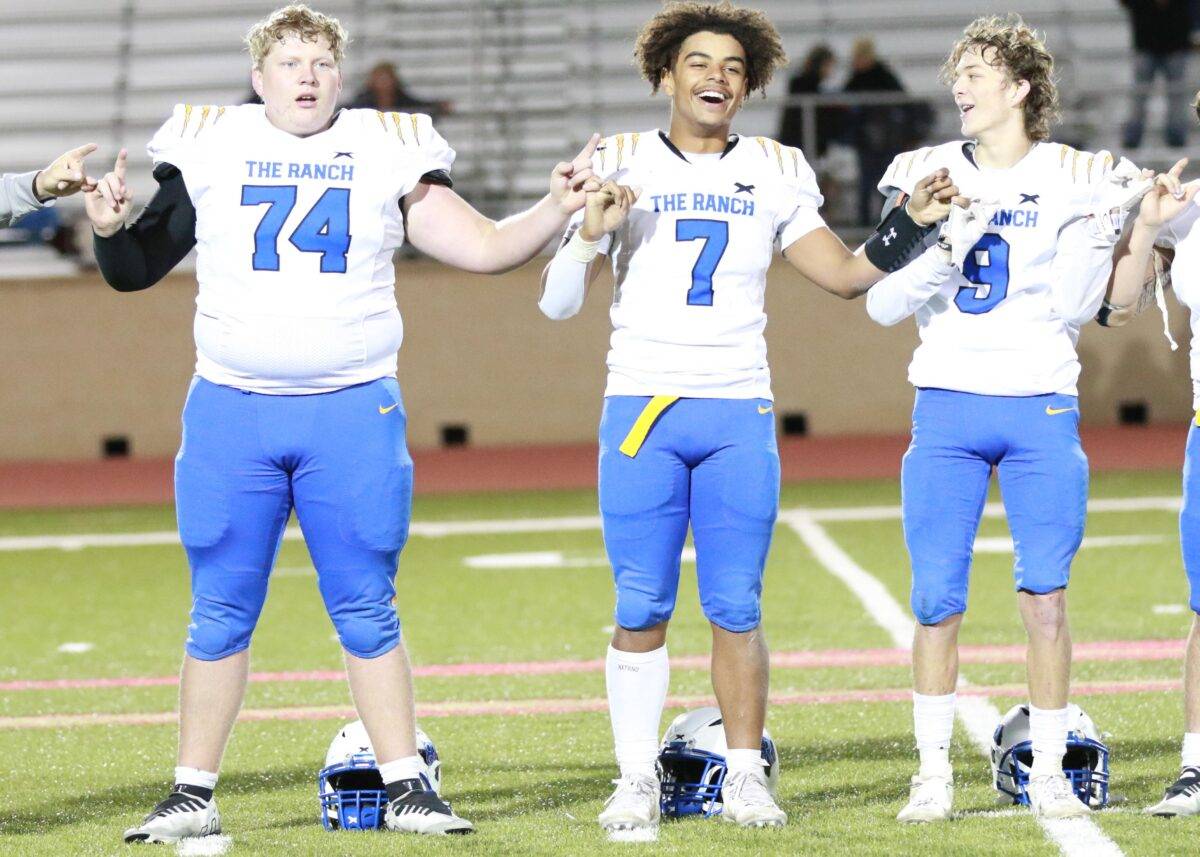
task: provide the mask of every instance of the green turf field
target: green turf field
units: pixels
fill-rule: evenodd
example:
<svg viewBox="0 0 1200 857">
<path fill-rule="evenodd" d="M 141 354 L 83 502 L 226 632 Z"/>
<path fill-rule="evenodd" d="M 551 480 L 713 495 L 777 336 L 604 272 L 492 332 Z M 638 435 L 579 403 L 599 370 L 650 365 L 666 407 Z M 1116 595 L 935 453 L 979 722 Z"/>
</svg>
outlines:
<svg viewBox="0 0 1200 857">
<path fill-rule="evenodd" d="M 773 671 L 769 724 L 782 756 L 781 803 L 792 819 L 783 830 L 743 831 L 710 819 L 665 824 L 657 845 L 607 844 L 595 820 L 614 776 L 601 670 L 487 670 L 482 665 L 601 659 L 611 629 L 612 587 L 590 493 L 428 498 L 418 501 L 413 536 L 402 558 L 398 588 L 405 634 L 415 664 L 422 723 L 444 758 L 444 792 L 480 830 L 471 838 L 420 842 L 394 834 L 325 833 L 318 820 L 314 778 L 350 698 L 342 680 L 264 680 L 251 683 L 245 709 L 260 719 L 240 723 L 229 748 L 218 794 L 231 854 L 579 854 L 605 852 L 704 854 L 1057 854 L 1061 850 L 1029 815 L 996 806 L 987 763 L 960 723 L 956 729 L 957 821 L 936 827 L 903 828 L 894 822 L 915 767 L 904 661 L 875 652 L 852 666 L 838 666 L 828 654 Z M 0 814 L 0 855 L 126 854 L 119 835 L 164 795 L 174 761 L 174 686 L 69 686 L 93 679 L 165 678 L 177 672 L 190 598 L 182 549 L 170 541 L 171 509 L 0 513 Z M 1075 562 L 1070 614 L 1077 646 L 1127 640 L 1128 659 L 1081 658 L 1074 674 L 1098 692 L 1076 698 L 1111 737 L 1114 804 L 1094 821 L 1125 854 L 1195 854 L 1200 820 L 1167 822 L 1138 815 L 1177 772 L 1180 726 L 1179 659 L 1144 641 L 1182 639 L 1190 622 L 1171 499 L 1179 494 L 1179 473 L 1094 476 L 1087 544 Z M 781 516 L 767 573 L 764 620 L 773 652 L 788 653 L 891 649 L 897 636 L 876 618 L 891 600 L 907 610 L 907 570 L 893 482 L 790 485 Z M 337 671 L 341 660 L 302 541 L 285 541 L 252 652 L 255 672 Z M 1002 517 L 987 517 L 982 529 L 963 644 L 994 647 L 1021 642 Z M 669 645 L 673 657 L 705 654 L 709 633 L 698 607 L 692 565 L 687 567 Z M 1002 712 L 1017 701 L 1024 668 L 1018 656 L 987 663 L 964 661 L 963 674 L 975 687 L 1003 689 L 990 702 Z M 831 550 L 890 592 L 864 602 L 829 569 Z M 704 668 L 675 668 L 672 695 L 701 698 L 710 692 Z M 533 527 L 478 526 L 478 521 L 538 519 Z M 305 708 L 309 719 L 274 718 L 273 709 Z M 481 666 L 457 675 L 437 675 L 448 664 Z M 15 684 L 65 679 L 66 687 Z M 827 546 L 814 553 L 814 532 Z"/>
</svg>

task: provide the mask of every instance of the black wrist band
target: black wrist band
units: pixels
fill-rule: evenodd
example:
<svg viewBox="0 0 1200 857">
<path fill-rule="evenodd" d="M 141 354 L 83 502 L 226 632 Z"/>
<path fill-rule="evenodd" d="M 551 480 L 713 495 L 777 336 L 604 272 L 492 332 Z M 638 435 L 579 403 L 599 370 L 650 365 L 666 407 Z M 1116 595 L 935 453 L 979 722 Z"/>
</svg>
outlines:
<svg viewBox="0 0 1200 857">
<path fill-rule="evenodd" d="M 890 273 L 898 270 L 910 261 L 918 250 L 922 248 L 924 239 L 936 226 L 922 227 L 909 216 L 904 205 L 899 205 L 891 210 L 867 240 L 865 246 L 865 254 L 870 262 L 878 269 Z"/>
</svg>

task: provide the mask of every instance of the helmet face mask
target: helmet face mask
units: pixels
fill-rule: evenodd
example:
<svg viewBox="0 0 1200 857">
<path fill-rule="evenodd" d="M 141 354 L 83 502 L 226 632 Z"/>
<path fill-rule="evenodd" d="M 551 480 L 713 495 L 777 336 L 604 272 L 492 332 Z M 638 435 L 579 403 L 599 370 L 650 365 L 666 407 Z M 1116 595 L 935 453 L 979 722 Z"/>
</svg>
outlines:
<svg viewBox="0 0 1200 857">
<path fill-rule="evenodd" d="M 1063 760 L 1063 771 L 1078 798 L 1092 809 L 1100 809 L 1108 804 L 1109 752 L 1090 718 L 1076 704 L 1069 707 L 1067 747 Z M 1029 805 L 1027 789 L 1032 765 L 1032 743 L 1029 737 L 1029 707 L 1022 705 L 1009 710 L 993 734 L 992 759 L 993 783 L 996 790 L 1011 799 L 1014 804 Z"/>
<path fill-rule="evenodd" d="M 728 750 L 720 710 L 710 706 L 681 714 L 671 723 L 664 736 L 658 760 L 661 795 L 660 810 L 665 817 L 674 818 L 695 815 L 707 817 L 719 814 L 723 808 L 721 790 L 726 774 L 726 754 Z M 769 734 L 764 730 L 762 757 L 768 764 L 766 772 L 768 790 L 774 795 L 779 769 L 778 759 L 774 743 Z"/>
<path fill-rule="evenodd" d="M 318 795 L 321 807 L 321 821 L 326 830 L 371 830 L 383 828 L 387 794 L 371 745 L 361 721 L 355 721 L 338 732 L 327 753 L 326 764 L 317 775 Z M 425 766 L 420 778 L 427 789 L 440 792 L 440 761 L 433 743 L 419 727 L 416 731 L 417 750 Z"/>
</svg>

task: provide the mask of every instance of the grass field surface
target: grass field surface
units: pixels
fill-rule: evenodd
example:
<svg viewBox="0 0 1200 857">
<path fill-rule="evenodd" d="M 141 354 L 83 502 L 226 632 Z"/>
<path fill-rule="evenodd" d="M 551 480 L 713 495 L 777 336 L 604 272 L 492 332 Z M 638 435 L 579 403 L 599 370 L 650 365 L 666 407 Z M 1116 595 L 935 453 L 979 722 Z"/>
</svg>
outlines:
<svg viewBox="0 0 1200 857">
<path fill-rule="evenodd" d="M 417 674 L 418 716 L 444 759 L 444 792 L 480 831 L 473 837 L 433 841 L 386 834 L 326 833 L 318 820 L 315 778 L 332 735 L 351 715 L 340 655 L 302 540 L 285 541 L 252 650 L 253 678 L 217 791 L 227 839 L 161 851 L 197 854 L 577 854 L 614 853 L 878 855 L 913 854 L 1196 854 L 1200 819 L 1166 822 L 1139 814 L 1176 775 L 1181 727 L 1180 656 L 1190 617 L 1177 539 L 1178 472 L 1095 475 L 1086 542 L 1074 565 L 1069 606 L 1077 654 L 1075 699 L 1092 715 L 1111 746 L 1113 805 L 1085 825 L 1052 829 L 996 802 L 987 761 L 971 735 L 989 732 L 992 716 L 1023 700 L 1024 662 L 1004 516 L 990 510 L 980 531 L 968 613 L 962 632 L 968 713 L 956 724 L 956 820 L 936 827 L 902 827 L 894 821 L 915 768 L 906 652 L 908 572 L 894 482 L 812 483 L 786 487 L 767 574 L 763 621 L 773 652 L 771 730 L 782 752 L 781 804 L 791 817 L 783 830 L 744 831 L 714 819 L 665 824 L 655 845 L 608 844 L 595 821 L 614 774 L 601 663 L 612 624 L 612 585 L 590 492 L 444 497 L 419 499 L 398 579 L 401 618 Z M 0 513 L 0 855 L 125 854 L 119 835 L 164 795 L 173 766 L 177 672 L 190 602 L 186 567 L 169 508 Z M 687 562 L 669 645 L 674 662 L 668 719 L 711 695 L 706 663 L 710 634 L 697 602 L 693 569 Z"/>
</svg>

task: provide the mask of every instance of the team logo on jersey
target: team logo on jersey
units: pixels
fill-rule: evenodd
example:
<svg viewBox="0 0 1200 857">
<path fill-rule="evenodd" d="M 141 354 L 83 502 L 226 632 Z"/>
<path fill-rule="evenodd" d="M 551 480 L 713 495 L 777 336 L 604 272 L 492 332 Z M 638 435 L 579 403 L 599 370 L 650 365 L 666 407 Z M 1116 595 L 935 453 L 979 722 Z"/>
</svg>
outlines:
<svg viewBox="0 0 1200 857">
<path fill-rule="evenodd" d="M 735 194 L 744 192 L 752 195 L 756 186 L 752 184 L 744 184 L 735 181 Z"/>
<path fill-rule="evenodd" d="M 346 151 L 340 151 L 335 153 L 334 160 L 338 159 L 343 157 L 353 159 L 353 153 Z"/>
<path fill-rule="evenodd" d="M 1036 227 L 1038 219 L 1038 211 L 1023 209 L 999 209 L 994 214 L 987 225 L 997 227 L 1022 227 L 1031 228 Z"/>
<path fill-rule="evenodd" d="M 1038 204 L 1040 194 L 1032 194 L 1020 193 L 1021 199 L 1018 205 L 1022 205 L 1026 203 L 1034 204 Z"/>
</svg>

